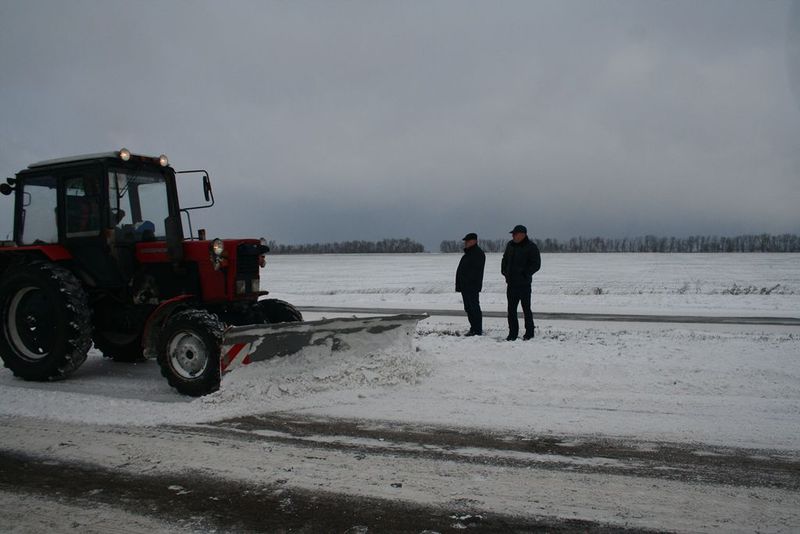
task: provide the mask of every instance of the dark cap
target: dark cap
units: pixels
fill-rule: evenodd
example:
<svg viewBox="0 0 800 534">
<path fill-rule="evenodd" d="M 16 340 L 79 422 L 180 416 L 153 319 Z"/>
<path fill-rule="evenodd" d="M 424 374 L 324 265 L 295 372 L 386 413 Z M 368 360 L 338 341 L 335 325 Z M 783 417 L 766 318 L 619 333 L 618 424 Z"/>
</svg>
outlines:
<svg viewBox="0 0 800 534">
<path fill-rule="evenodd" d="M 527 234 L 527 228 L 523 225 L 516 225 L 510 233 L 512 234 L 517 233 L 522 233 Z"/>
<path fill-rule="evenodd" d="M 477 240 L 478 238 L 477 234 L 475 233 L 469 233 L 461 240 L 465 241 L 472 240 Z"/>
</svg>

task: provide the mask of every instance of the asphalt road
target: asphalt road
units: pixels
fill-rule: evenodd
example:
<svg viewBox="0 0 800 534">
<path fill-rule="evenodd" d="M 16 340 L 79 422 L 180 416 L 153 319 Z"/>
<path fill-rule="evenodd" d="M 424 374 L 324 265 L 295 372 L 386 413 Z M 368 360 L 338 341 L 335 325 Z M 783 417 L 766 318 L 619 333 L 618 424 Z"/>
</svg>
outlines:
<svg viewBox="0 0 800 534">
<path fill-rule="evenodd" d="M 757 325 L 800 326 L 800 318 L 790 317 L 761 317 L 755 316 L 745 317 L 721 316 L 667 315 L 572 313 L 558 313 L 534 312 L 534 319 L 543 320 L 594 321 L 665 323 L 716 324 L 739 325 Z M 360 314 L 418 314 L 423 313 L 433 316 L 466 316 L 464 310 L 440 309 L 375 308 L 359 307 L 340 307 L 306 306 L 298 308 L 305 312 Z M 483 311 L 483 317 L 506 318 L 506 312 L 490 311 Z"/>
</svg>

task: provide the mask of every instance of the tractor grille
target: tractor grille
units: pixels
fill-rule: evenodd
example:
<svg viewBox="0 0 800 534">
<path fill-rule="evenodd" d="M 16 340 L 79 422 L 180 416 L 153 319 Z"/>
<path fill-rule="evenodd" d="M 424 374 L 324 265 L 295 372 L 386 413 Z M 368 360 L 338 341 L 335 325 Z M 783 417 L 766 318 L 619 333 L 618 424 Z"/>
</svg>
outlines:
<svg viewBox="0 0 800 534">
<path fill-rule="evenodd" d="M 259 277 L 259 257 L 260 253 L 258 245 L 240 244 L 237 248 L 237 268 L 236 279 L 251 279 Z"/>
<path fill-rule="evenodd" d="M 259 245 L 241 244 L 237 248 L 237 265 L 235 290 L 237 295 L 256 293 L 260 290 L 259 276 L 260 272 L 259 261 L 259 256 L 261 252 Z"/>
</svg>

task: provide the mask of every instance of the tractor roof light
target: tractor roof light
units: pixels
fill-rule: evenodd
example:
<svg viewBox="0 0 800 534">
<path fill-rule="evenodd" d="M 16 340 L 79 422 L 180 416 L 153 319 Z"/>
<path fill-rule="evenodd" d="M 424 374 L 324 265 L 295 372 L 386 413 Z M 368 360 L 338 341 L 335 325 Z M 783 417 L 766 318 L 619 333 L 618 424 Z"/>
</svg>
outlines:
<svg viewBox="0 0 800 534">
<path fill-rule="evenodd" d="M 131 156 L 131 152 L 127 149 L 126 148 L 122 148 L 119 152 L 119 156 L 121 160 L 126 162 L 130 160 Z"/>
<path fill-rule="evenodd" d="M 159 157 L 159 164 L 163 167 L 165 167 L 169 165 L 169 161 L 167 156 L 163 154 L 162 153 Z"/>
</svg>

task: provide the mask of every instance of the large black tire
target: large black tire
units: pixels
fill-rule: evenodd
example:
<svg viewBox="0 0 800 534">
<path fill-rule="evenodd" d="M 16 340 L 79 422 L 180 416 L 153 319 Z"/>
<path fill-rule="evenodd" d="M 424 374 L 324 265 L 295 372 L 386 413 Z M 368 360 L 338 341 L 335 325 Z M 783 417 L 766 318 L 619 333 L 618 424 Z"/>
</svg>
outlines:
<svg viewBox="0 0 800 534">
<path fill-rule="evenodd" d="M 267 299 L 259 301 L 255 304 L 265 323 L 274 323 L 299 322 L 303 320 L 301 312 L 291 304 L 282 300 L 274 299 Z"/>
<path fill-rule="evenodd" d="M 112 359 L 117 362 L 138 362 L 144 360 L 142 344 L 142 337 L 141 333 L 133 334 L 99 331 L 101 330 L 95 329 L 92 337 L 95 347 L 102 352 L 103 356 Z"/>
<path fill-rule="evenodd" d="M 104 357 L 110 358 L 117 362 L 136 362 L 144 360 L 142 341 L 143 330 L 147 319 L 155 308 L 155 306 L 127 306 L 117 300 L 107 297 L 93 303 L 94 312 L 93 323 L 94 327 L 92 335 L 95 347 L 102 352 Z"/>
<path fill-rule="evenodd" d="M 177 312 L 166 321 L 160 337 L 158 359 L 162 375 L 168 380 L 169 384 L 183 394 L 191 396 L 202 396 L 218 390 L 220 383 L 220 353 L 224 327 L 215 315 L 199 308 Z"/>
<path fill-rule="evenodd" d="M 86 359 L 91 343 L 91 314 L 86 293 L 77 279 L 70 271 L 58 265 L 42 261 L 34 261 L 10 267 L 4 274 L 0 287 L 0 355 L 5 365 L 17 376 L 26 380 L 39 381 L 63 379 L 80 367 Z"/>
</svg>

